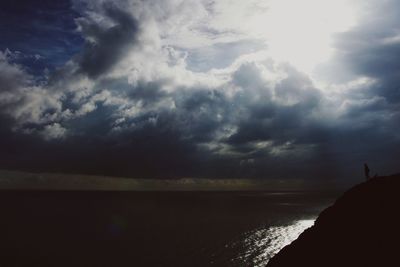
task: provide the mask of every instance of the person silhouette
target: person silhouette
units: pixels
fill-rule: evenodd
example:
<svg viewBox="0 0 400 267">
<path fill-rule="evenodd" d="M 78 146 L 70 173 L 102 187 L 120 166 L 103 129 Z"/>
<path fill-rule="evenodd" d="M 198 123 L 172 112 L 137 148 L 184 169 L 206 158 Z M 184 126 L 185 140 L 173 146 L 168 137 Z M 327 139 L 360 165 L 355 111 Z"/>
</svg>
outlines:
<svg viewBox="0 0 400 267">
<path fill-rule="evenodd" d="M 370 179 L 370 173 L 369 175 L 370 171 L 370 170 L 367 164 L 365 162 L 364 167 L 364 169 L 366 180 Z"/>
</svg>

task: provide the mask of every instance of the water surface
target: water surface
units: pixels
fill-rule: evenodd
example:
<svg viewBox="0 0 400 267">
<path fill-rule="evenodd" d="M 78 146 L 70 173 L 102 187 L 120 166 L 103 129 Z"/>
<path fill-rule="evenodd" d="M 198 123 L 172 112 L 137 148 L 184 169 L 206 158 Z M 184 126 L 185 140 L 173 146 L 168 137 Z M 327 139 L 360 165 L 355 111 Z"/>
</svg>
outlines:
<svg viewBox="0 0 400 267">
<path fill-rule="evenodd" d="M 294 239 L 306 228 L 311 226 L 318 213 L 333 201 L 334 195 L 330 194 L 299 192 L 93 192 L 2 191 L 0 195 L 0 205 L 2 217 L 0 224 L 0 248 L 4 254 L 0 263 L 29 266 L 40 264 L 42 266 L 262 266 L 279 250 Z"/>
</svg>

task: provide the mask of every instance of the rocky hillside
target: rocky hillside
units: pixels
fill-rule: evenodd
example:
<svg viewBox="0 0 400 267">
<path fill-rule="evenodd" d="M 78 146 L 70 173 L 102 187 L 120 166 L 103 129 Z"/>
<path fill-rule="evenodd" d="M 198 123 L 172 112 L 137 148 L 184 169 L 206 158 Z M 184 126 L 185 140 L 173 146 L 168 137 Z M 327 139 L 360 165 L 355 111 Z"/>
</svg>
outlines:
<svg viewBox="0 0 400 267">
<path fill-rule="evenodd" d="M 322 212 L 316 221 L 314 226 L 302 233 L 297 240 L 280 251 L 267 265 L 268 267 L 297 266 L 376 266 L 400 266 L 400 174 L 390 176 L 374 178 L 352 188 L 342 195 L 333 205 Z"/>
</svg>

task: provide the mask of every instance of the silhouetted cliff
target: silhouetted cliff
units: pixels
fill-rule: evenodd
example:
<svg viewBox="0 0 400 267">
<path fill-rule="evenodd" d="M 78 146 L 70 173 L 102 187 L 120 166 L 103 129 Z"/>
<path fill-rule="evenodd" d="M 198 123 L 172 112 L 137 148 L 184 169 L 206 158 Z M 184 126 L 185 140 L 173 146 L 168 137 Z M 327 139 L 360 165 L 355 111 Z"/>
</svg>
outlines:
<svg viewBox="0 0 400 267">
<path fill-rule="evenodd" d="M 400 266 L 400 174 L 391 176 L 374 178 L 364 183 L 358 185 L 349 190 L 342 196 L 333 205 L 322 212 L 316 221 L 314 226 L 302 233 L 297 240 L 280 251 L 267 265 L 268 267 L 297 266 L 376 266 Z"/>
</svg>

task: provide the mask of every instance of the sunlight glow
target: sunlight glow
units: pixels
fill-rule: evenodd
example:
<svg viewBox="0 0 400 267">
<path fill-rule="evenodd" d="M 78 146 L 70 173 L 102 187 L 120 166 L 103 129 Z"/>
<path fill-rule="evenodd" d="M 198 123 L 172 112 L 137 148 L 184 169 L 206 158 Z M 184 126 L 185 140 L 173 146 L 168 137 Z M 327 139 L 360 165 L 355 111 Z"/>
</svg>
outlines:
<svg viewBox="0 0 400 267">
<path fill-rule="evenodd" d="M 296 67 L 305 72 L 311 72 L 317 64 L 328 60 L 333 51 L 332 44 L 332 34 L 347 30 L 355 24 L 355 10 L 350 0 L 337 0 L 333 1 L 329 0 L 270 0 L 266 5 L 264 9 L 251 19 L 249 30 L 251 29 L 253 35 L 264 40 L 267 44 L 270 55 L 275 59 L 291 63 Z"/>
</svg>

